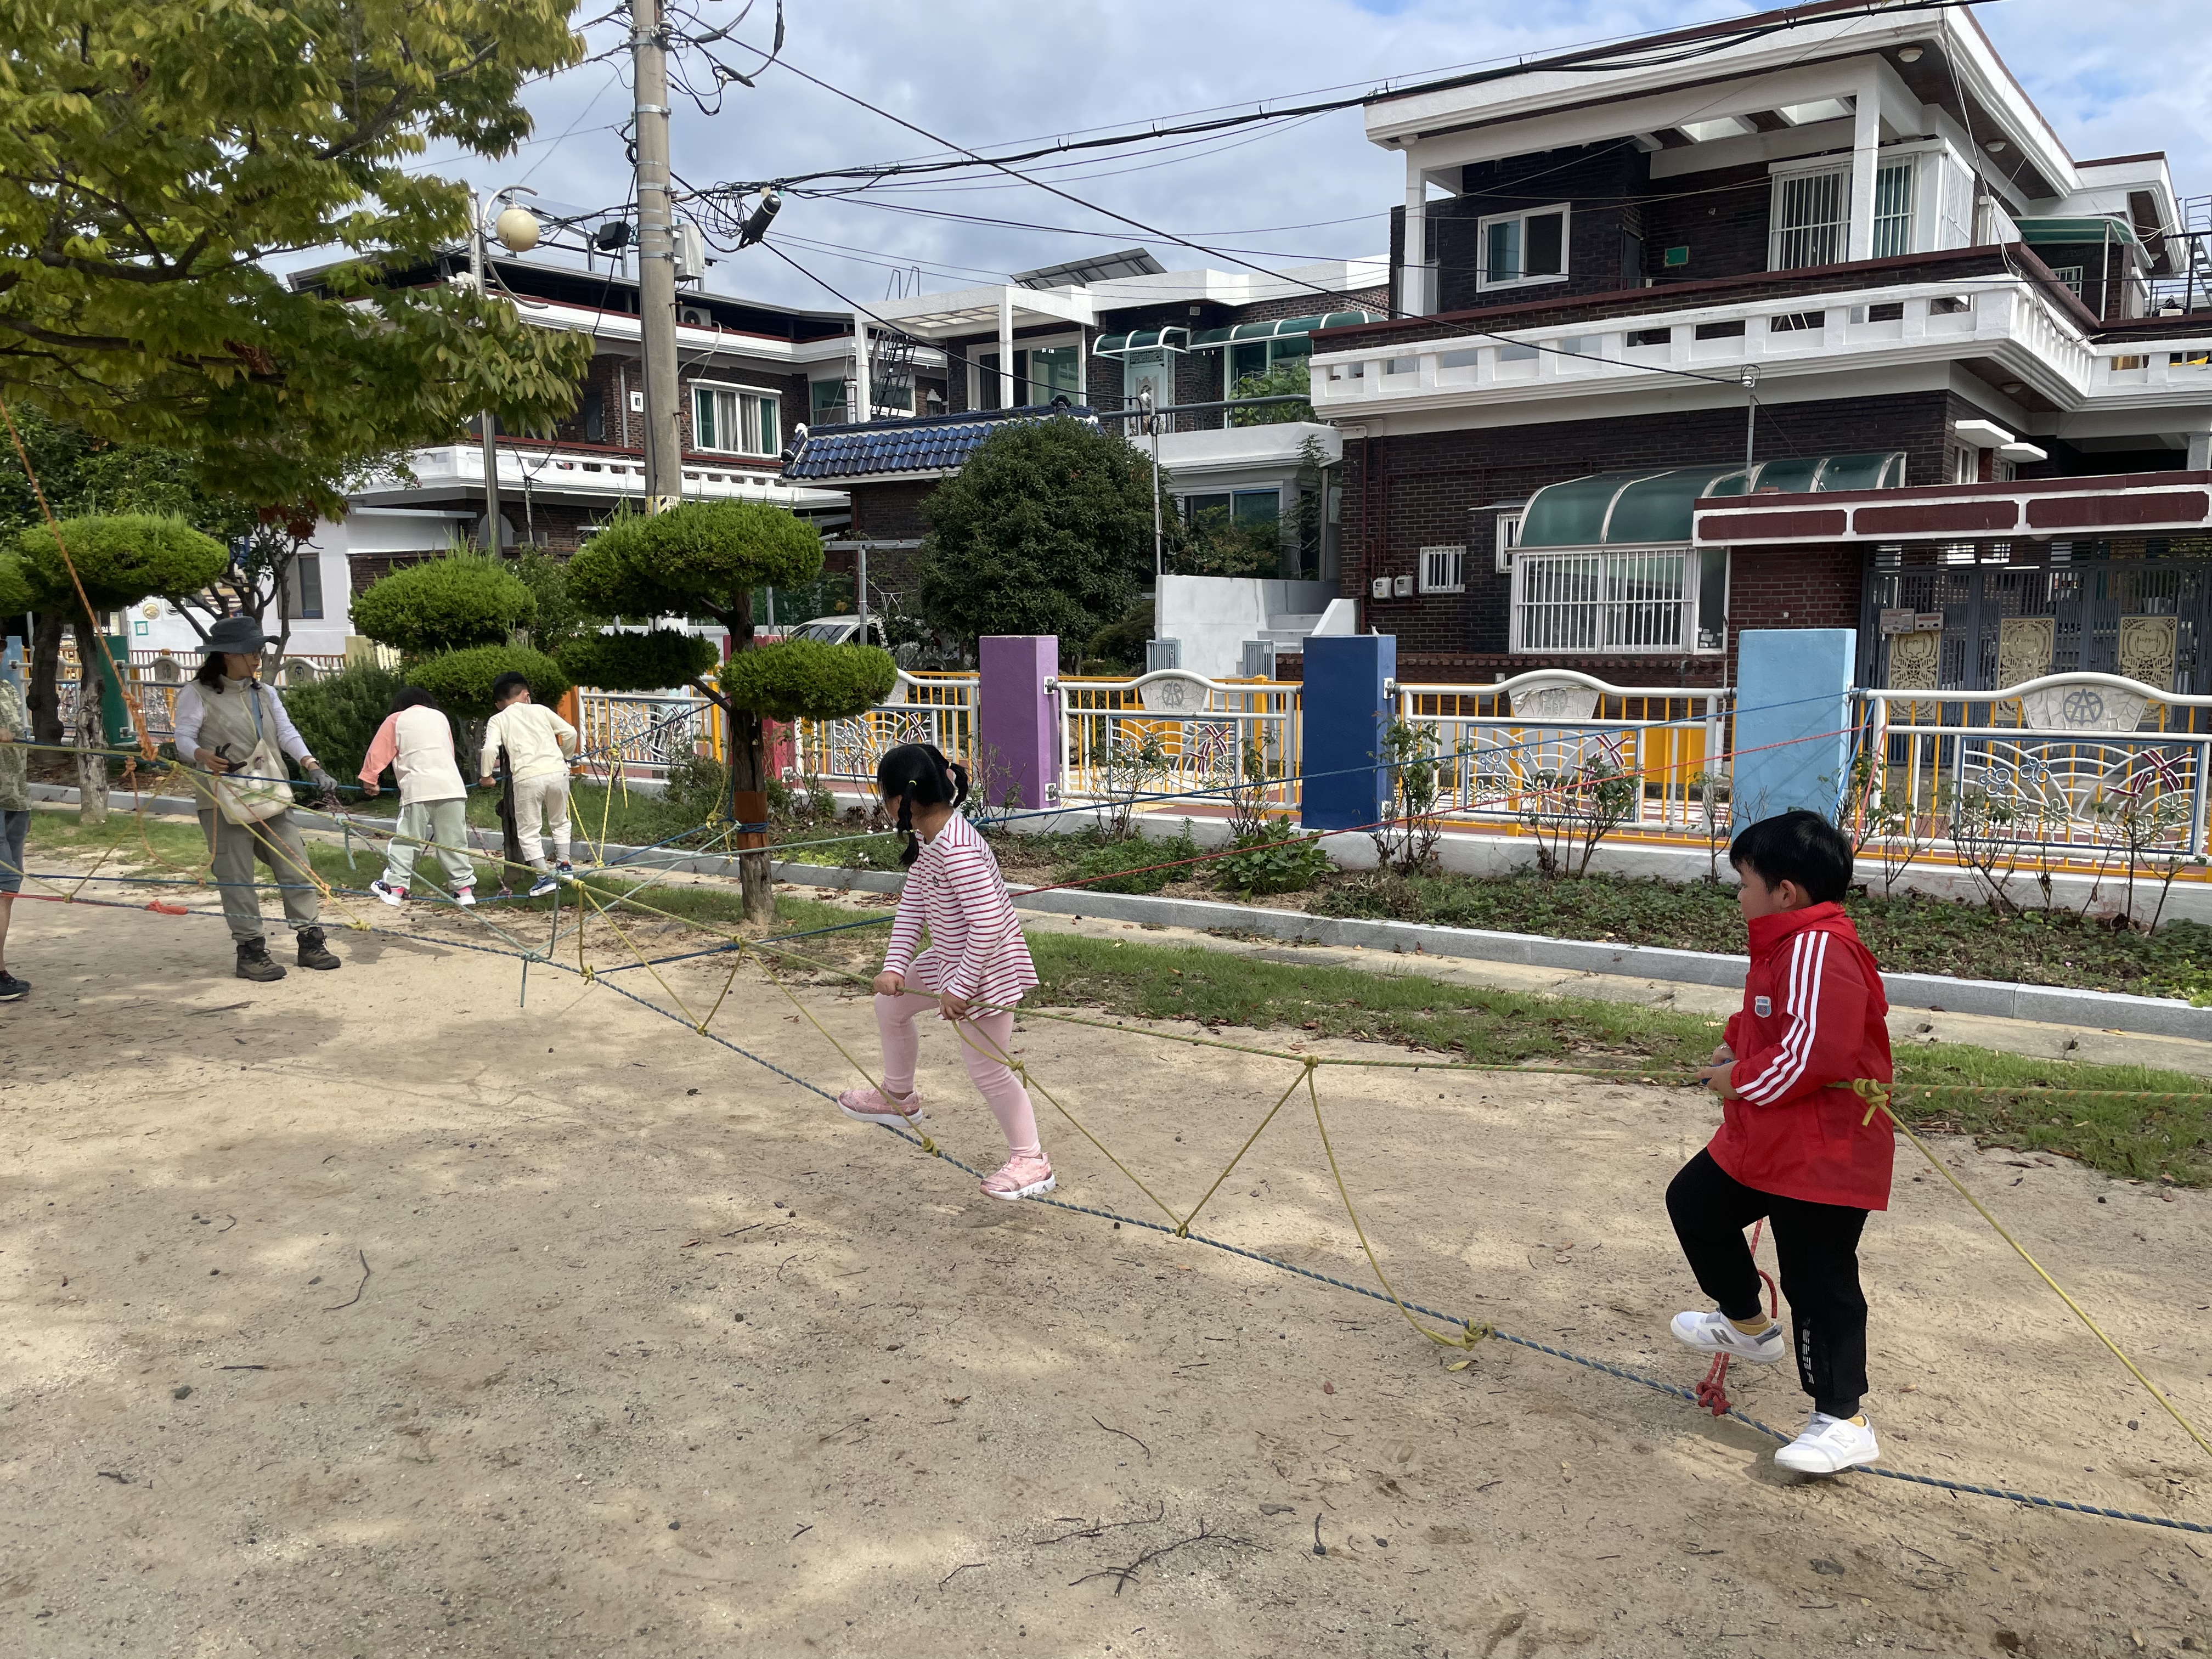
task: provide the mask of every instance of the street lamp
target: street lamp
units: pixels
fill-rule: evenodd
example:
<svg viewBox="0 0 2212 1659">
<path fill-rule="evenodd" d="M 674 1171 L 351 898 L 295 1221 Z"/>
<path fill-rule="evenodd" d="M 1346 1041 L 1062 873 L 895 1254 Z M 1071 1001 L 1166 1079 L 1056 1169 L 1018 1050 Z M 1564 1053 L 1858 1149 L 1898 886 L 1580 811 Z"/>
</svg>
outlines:
<svg viewBox="0 0 2212 1659">
<path fill-rule="evenodd" d="M 493 234 L 510 252 L 525 252 L 538 245 L 541 228 L 537 217 L 520 204 L 510 201 L 501 208 L 502 199 L 538 193 L 526 185 L 515 185 L 494 192 L 488 204 L 473 191 L 471 200 L 471 267 L 473 286 L 480 297 L 487 296 L 485 238 Z M 486 538 L 493 557 L 501 553 L 498 471 L 494 414 L 489 409 L 480 410 L 479 420 L 484 481 Z"/>
</svg>

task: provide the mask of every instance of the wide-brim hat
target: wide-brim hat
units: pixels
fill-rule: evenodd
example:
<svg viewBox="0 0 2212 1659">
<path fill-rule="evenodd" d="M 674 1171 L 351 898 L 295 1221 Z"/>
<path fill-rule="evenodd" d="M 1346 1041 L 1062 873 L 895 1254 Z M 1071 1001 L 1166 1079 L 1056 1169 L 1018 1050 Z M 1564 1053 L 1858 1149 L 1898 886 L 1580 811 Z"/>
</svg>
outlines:
<svg viewBox="0 0 2212 1659">
<path fill-rule="evenodd" d="M 220 619 L 209 632 L 204 648 L 207 653 L 258 654 L 267 642 L 267 637 L 259 624 L 251 617 L 234 615 Z"/>
</svg>

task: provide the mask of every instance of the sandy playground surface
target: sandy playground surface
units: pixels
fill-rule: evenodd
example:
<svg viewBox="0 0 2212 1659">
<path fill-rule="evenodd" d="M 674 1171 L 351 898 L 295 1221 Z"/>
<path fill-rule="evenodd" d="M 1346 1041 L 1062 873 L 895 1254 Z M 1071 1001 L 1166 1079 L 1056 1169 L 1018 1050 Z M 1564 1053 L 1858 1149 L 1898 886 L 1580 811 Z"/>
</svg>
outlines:
<svg viewBox="0 0 2212 1659">
<path fill-rule="evenodd" d="M 346 969 L 259 988 L 235 980 L 218 922 L 21 903 L 9 945 L 34 998 L 0 1012 L 0 1655 L 225 1656 L 1241 1655 L 2134 1654 L 2211 1646 L 2212 1540 L 1863 1478 L 1808 1484 L 1776 1475 L 1758 1436 L 1644 1389 L 1492 1342 L 1461 1372 L 1380 1304 L 1198 1246 L 1085 1216 L 981 1199 L 970 1179 L 611 992 L 539 968 L 519 1010 L 516 964 L 439 942 L 479 937 L 450 919 L 400 938 L 337 934 Z M 1664 1336 L 1667 1316 L 1696 1301 L 1658 1201 L 1714 1115 L 1691 1093 L 1555 1078 L 1324 1072 L 1331 1132 L 1389 1267 L 1408 1296 L 1687 1383 L 1702 1368 Z M 1901 1152 L 1897 1208 L 1869 1229 L 1876 1424 L 1896 1466 L 2153 1512 L 2212 1519 L 2207 1462 L 1970 1212 Z M 2212 1419 L 2212 1204 L 1950 1141 L 1942 1150 L 2201 1421 Z M 1107 1141 L 1177 1202 L 1200 1193 L 1295 1068 L 1029 1020 L 1024 1055 Z M 1288 1107 L 1204 1222 L 1215 1234 L 1350 1279 L 1364 1274 L 1305 1110 Z M 832 1088 L 850 1074 L 775 989 L 743 973 L 716 1030 Z M 921 1073 L 947 1149 L 988 1167 L 995 1133 L 938 1031 Z M 1139 1213 L 1145 1199 L 1046 1111 L 1065 1198 Z M 1741 1404 L 1793 1428 L 1804 1406 L 1784 1368 L 1738 1378 Z M 821 987 L 800 993 L 832 1030 L 870 1053 L 866 1005 Z M 710 1000 L 722 967 L 671 969 L 686 1001 Z"/>
</svg>

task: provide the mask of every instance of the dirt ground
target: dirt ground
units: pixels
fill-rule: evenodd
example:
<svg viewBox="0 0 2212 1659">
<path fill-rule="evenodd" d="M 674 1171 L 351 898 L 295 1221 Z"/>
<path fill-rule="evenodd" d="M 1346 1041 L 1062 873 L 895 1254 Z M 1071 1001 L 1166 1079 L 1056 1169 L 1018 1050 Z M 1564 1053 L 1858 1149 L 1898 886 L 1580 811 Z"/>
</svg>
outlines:
<svg viewBox="0 0 2212 1659">
<path fill-rule="evenodd" d="M 34 996 L 0 1014 L 0 1655 L 224 1656 L 1188 1655 L 1831 1655 L 1869 1650 L 2045 1656 L 2204 1650 L 2212 1540 L 1883 1481 L 1778 1478 L 1757 1436 L 1643 1389 L 1492 1342 L 1461 1372 L 1383 1305 L 1201 1247 L 1077 1213 L 984 1200 L 961 1172 L 836 1115 L 821 1097 L 575 975 L 535 969 L 520 1008 L 515 963 L 456 949 L 458 920 L 404 938 L 337 934 L 346 969 L 258 988 L 234 979 L 218 921 L 21 902 L 9 949 Z M 1665 1318 L 1698 1299 L 1666 1231 L 1660 1192 L 1714 1116 L 1694 1094 L 1552 1078 L 1324 1072 L 1330 1131 L 1387 1266 L 1409 1297 L 1686 1383 L 1703 1368 L 1665 1337 Z M 2156 1513 L 2212 1520 L 2212 1468 L 1972 1213 L 1901 1152 L 1896 1209 L 1869 1229 L 1876 1424 L 1894 1466 Z M 2034 1157 L 1942 1149 L 2200 1422 L 2212 1420 L 2212 1204 Z M 1024 1056 L 1086 1123 L 1175 1203 L 1200 1193 L 1296 1067 L 1029 1020 Z M 1366 1278 L 1305 1109 L 1293 1103 L 1208 1209 L 1207 1231 L 1349 1280 Z M 741 975 L 715 1030 L 832 1089 L 851 1074 L 773 988 Z M 996 1135 L 945 1033 L 928 1033 L 921 1080 L 946 1149 L 988 1168 Z M 1141 1214 L 1147 1200 L 1048 1109 L 1041 1112 L 1067 1200 Z M 1785 1368 L 1739 1378 L 1741 1404 L 1793 1428 L 1805 1406 Z M 821 988 L 801 994 L 857 1052 L 873 1050 L 866 1006 Z M 675 990 L 703 1007 L 724 969 L 671 969 Z"/>
</svg>

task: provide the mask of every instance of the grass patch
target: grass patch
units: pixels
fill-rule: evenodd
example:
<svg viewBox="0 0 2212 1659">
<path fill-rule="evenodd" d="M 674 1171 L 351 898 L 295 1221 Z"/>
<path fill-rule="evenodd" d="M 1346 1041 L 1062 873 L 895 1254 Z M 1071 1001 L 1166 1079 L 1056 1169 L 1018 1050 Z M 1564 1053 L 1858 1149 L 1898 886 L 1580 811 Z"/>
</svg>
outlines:
<svg viewBox="0 0 2212 1659">
<path fill-rule="evenodd" d="M 1042 982 L 1036 1001 L 1097 1008 L 1127 1017 L 1265 1028 L 1394 1043 L 1448 1059 L 1505 1066 L 1532 1060 L 1630 1071 L 1672 1081 L 1700 1062 L 1718 1039 L 1718 1023 L 1693 1015 L 1577 1000 L 1543 998 L 1439 981 L 1413 971 L 1384 975 L 1347 968 L 1271 963 L 1193 946 L 1158 946 L 1040 933 L 1029 940 Z M 1967 1103 L 1899 1101 L 1899 1113 L 1917 1129 L 1972 1134 L 1992 1144 L 2065 1154 L 2111 1175 L 2201 1186 L 2212 1179 L 2212 1086 L 2203 1079 L 2148 1068 L 2045 1061 L 1972 1046 L 1904 1047 L 1894 1055 L 1899 1084 L 1968 1085 L 1990 1092 Z M 2188 1099 L 2156 1104 L 2121 1098 L 2052 1103 L 2018 1091 L 2036 1087 L 2172 1092 Z"/>
<path fill-rule="evenodd" d="M 1853 894 L 1844 906 L 1864 943 L 1887 971 L 1950 975 L 2212 1001 L 2212 928 L 2190 921 L 2170 921 L 2151 934 L 2127 932 L 2058 909 L 2006 917 L 1976 903 L 1905 893 L 1889 897 Z M 1746 946 L 1732 885 L 1606 876 L 1565 880 L 1516 873 L 1499 877 L 1348 878 L 1329 886 L 1310 907 L 1317 913 L 1741 954 Z"/>
</svg>

